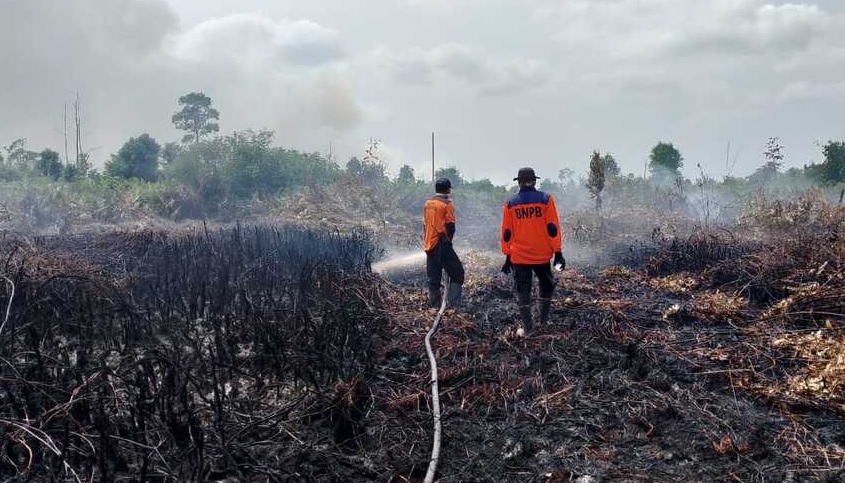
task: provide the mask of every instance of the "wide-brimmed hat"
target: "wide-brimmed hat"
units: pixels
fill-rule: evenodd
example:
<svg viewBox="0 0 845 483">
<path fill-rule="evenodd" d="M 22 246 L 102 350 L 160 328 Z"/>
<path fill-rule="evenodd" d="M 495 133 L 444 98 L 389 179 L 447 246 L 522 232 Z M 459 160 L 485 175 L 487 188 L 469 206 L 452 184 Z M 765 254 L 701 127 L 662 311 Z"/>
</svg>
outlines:
<svg viewBox="0 0 845 483">
<path fill-rule="evenodd" d="M 533 168 L 529 167 L 524 167 L 519 169 L 518 174 L 513 180 L 516 181 L 527 181 L 541 179 L 536 176 Z"/>
</svg>

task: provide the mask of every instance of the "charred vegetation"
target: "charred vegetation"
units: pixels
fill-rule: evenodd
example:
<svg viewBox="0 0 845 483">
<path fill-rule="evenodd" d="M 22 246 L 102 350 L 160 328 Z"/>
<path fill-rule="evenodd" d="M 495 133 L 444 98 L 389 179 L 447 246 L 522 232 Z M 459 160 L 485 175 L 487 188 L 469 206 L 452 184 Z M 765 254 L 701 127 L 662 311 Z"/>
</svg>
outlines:
<svg viewBox="0 0 845 483">
<path fill-rule="evenodd" d="M 250 224 L 170 230 L 121 230 L 29 237 L 7 232 L 2 237 L 3 275 L 0 299 L 8 302 L 9 315 L 0 329 L 0 430 L 3 442 L 0 475 L 11 481 L 360 481 L 419 482 L 426 473 L 432 434 L 430 380 L 422 341 L 435 313 L 425 306 L 421 263 L 378 275 L 370 270 L 390 241 L 392 249 L 413 247 L 414 219 L 397 204 L 371 222 L 340 194 L 324 191 L 319 206 L 297 197 L 291 225 Z M 571 268 L 559 276 L 550 321 L 526 337 L 517 337 L 511 280 L 498 273 L 500 261 L 490 229 L 497 204 L 477 199 L 465 205 L 484 225 L 459 228 L 458 244 L 468 272 L 463 309 L 448 310 L 433 343 L 438 358 L 444 444 L 436 481 L 558 482 L 563 481 L 840 481 L 845 473 L 843 405 L 845 282 L 842 207 L 810 194 L 793 202 L 762 201 L 749 207 L 736 226 L 709 227 L 644 211 L 637 221 L 606 199 L 602 220 L 580 212 L 564 217 Z"/>
</svg>

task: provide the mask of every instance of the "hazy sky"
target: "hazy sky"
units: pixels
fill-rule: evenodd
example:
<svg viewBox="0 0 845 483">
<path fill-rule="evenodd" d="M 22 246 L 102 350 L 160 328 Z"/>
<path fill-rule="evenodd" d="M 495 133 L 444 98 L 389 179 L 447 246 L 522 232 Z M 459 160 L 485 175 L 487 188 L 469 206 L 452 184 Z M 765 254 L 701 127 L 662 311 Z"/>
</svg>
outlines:
<svg viewBox="0 0 845 483">
<path fill-rule="evenodd" d="M 845 137 L 845 2 L 831 0 L 782 2 L 755 0 L 131 0 L 0 0 L 0 146 L 26 136 L 30 150 L 50 147 L 63 153 L 63 106 L 80 94 L 86 145 L 98 167 L 129 138 L 147 132 L 162 143 L 182 138 L 170 121 L 180 94 L 203 90 L 221 112 L 221 131 L 272 128 L 280 145 L 306 151 L 332 152 L 342 165 L 352 155 L 361 156 L 370 137 L 382 141 L 382 156 L 393 173 L 406 162 L 426 177 L 430 172 L 430 132 L 435 131 L 437 166 L 454 165 L 469 178 L 507 183 L 521 165 L 533 165 L 540 176 L 554 178 L 563 167 L 585 174 L 592 149 L 613 153 L 624 172 L 642 173 L 650 150 L 658 141 L 673 142 L 684 157 L 684 174 L 696 178 L 698 162 L 713 176 L 749 174 L 764 162 L 762 154 L 768 136 L 779 136 L 789 167 L 821 160 L 820 144 Z"/>
</svg>

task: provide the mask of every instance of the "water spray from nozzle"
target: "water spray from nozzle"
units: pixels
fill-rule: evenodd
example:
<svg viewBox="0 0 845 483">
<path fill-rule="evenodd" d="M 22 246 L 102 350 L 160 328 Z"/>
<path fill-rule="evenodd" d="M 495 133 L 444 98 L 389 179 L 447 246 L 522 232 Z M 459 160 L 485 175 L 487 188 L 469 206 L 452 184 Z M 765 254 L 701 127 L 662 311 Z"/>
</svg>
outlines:
<svg viewBox="0 0 845 483">
<path fill-rule="evenodd" d="M 421 251 L 416 251 L 418 252 L 410 253 L 398 254 L 387 259 L 377 262 L 372 265 L 372 271 L 381 274 L 395 270 L 404 269 L 412 266 L 424 264 L 425 258 L 425 253 Z"/>
</svg>

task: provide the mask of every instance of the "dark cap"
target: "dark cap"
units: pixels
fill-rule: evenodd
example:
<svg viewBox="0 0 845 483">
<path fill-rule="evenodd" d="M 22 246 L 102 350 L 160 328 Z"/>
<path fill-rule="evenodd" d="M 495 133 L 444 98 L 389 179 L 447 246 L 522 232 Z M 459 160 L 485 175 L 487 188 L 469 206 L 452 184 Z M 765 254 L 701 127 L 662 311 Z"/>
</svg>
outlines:
<svg viewBox="0 0 845 483">
<path fill-rule="evenodd" d="M 444 194 L 449 192 L 452 188 L 451 181 L 447 178 L 438 178 L 435 183 L 435 192 Z"/>
<path fill-rule="evenodd" d="M 512 180 L 517 181 L 524 181 L 541 179 L 535 175 L 533 168 L 528 167 L 524 167 L 519 169 L 517 177 Z"/>
</svg>

